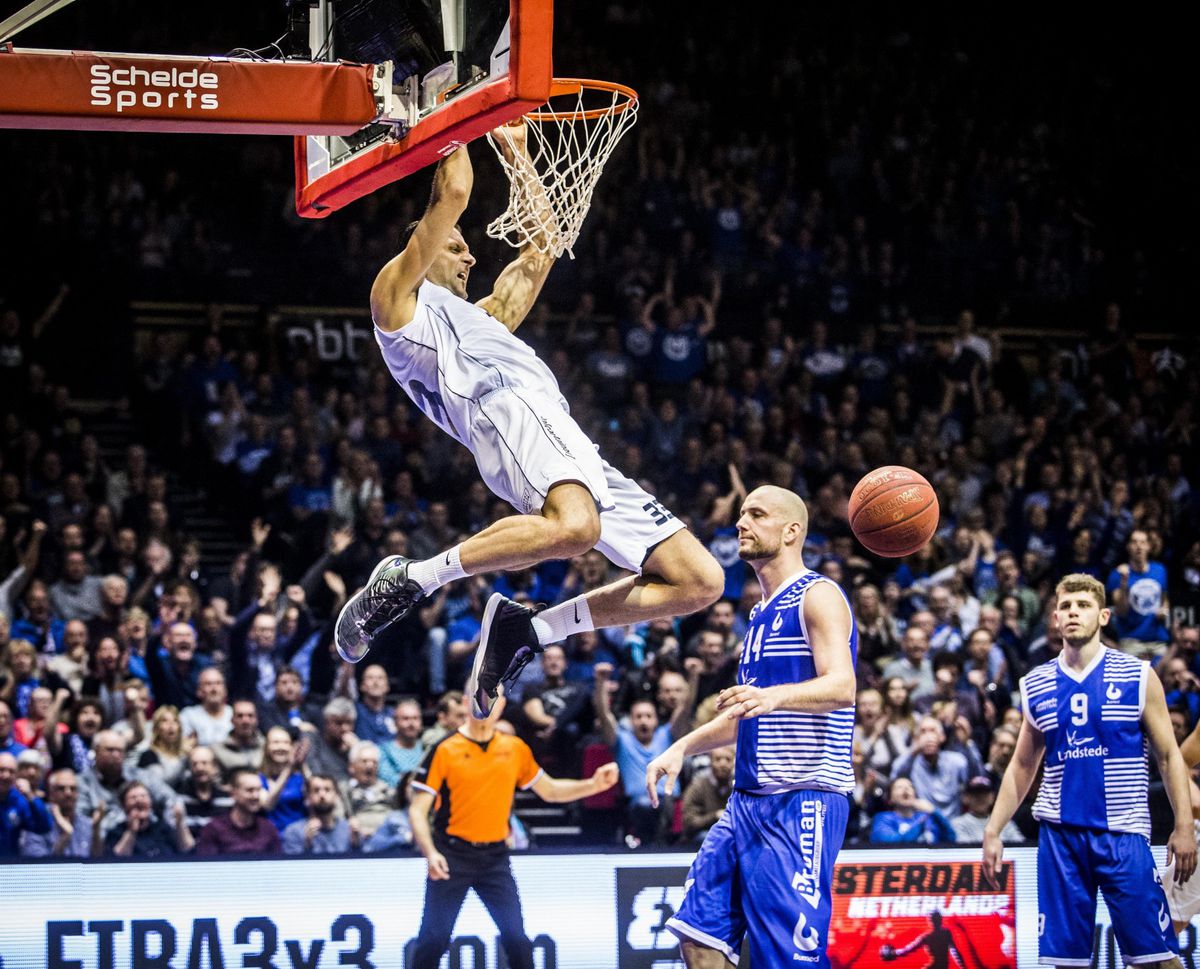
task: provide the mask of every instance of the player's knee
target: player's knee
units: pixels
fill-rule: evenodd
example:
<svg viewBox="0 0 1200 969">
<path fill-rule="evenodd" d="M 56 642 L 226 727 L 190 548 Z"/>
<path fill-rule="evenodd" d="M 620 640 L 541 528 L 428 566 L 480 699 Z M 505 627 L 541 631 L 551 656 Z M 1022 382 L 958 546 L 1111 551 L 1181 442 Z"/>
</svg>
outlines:
<svg viewBox="0 0 1200 969">
<path fill-rule="evenodd" d="M 574 511 L 557 519 L 555 523 L 555 547 L 559 556 L 565 558 L 581 555 L 594 548 L 600 537 L 601 527 L 598 513 L 593 509 Z"/>
<path fill-rule="evenodd" d="M 710 605 L 720 597 L 724 590 L 725 582 L 724 572 L 719 563 L 711 555 L 707 554 L 695 563 L 692 576 L 689 583 L 694 593 L 694 609 L 699 610 Z"/>
<path fill-rule="evenodd" d="M 718 599 L 724 593 L 726 578 L 724 570 L 715 558 L 709 555 L 705 561 L 704 568 L 703 590 L 706 601 L 705 606 L 710 605 Z"/>
</svg>

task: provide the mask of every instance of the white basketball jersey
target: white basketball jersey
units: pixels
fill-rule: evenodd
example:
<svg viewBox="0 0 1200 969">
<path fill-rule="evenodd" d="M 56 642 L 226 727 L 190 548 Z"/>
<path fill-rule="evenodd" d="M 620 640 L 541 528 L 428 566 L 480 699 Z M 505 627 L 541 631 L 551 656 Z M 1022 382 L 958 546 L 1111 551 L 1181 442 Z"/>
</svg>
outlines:
<svg viewBox="0 0 1200 969">
<path fill-rule="evenodd" d="M 476 405 L 486 394 L 504 387 L 533 391 L 559 401 L 564 410 L 569 409 L 552 372 L 529 346 L 483 309 L 426 280 L 419 286 L 414 320 L 391 334 L 375 328 L 375 336 L 390 372 L 420 410 L 440 427 L 465 446 L 471 447 L 471 424 L 476 415 Z"/>
</svg>

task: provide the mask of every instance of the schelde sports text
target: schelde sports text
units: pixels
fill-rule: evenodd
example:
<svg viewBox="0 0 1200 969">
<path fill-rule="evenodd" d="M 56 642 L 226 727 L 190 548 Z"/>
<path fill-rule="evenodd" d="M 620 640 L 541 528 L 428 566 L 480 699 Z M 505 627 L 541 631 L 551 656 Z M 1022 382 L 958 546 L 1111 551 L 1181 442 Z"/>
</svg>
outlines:
<svg viewBox="0 0 1200 969">
<path fill-rule="evenodd" d="M 151 70 L 135 67 L 113 68 L 109 65 L 101 63 L 91 66 L 91 104 L 97 106 L 115 105 L 117 112 L 137 107 L 153 109 L 181 107 L 185 109 L 215 110 L 219 108 L 218 88 L 219 80 L 217 73 L 190 68 L 181 70 L 177 68 Z"/>
</svg>

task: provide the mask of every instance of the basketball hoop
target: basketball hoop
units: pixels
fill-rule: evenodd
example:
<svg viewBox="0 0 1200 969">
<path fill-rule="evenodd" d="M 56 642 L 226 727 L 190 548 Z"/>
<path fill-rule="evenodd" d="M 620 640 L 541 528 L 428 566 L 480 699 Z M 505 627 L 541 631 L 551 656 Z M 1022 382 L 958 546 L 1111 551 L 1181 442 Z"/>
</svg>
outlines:
<svg viewBox="0 0 1200 969">
<path fill-rule="evenodd" d="M 526 153 L 514 148 L 509 126 L 487 136 L 510 182 L 509 208 L 486 228 L 490 237 L 503 240 L 517 248 L 532 245 L 537 251 L 558 257 L 565 253 L 574 258 L 572 249 L 590 207 L 593 189 L 616 144 L 637 119 L 638 95 L 632 88 L 613 82 L 582 79 L 554 79 L 546 105 L 524 116 L 526 131 Z M 507 158 L 496 137 L 504 137 L 513 160 Z"/>
</svg>

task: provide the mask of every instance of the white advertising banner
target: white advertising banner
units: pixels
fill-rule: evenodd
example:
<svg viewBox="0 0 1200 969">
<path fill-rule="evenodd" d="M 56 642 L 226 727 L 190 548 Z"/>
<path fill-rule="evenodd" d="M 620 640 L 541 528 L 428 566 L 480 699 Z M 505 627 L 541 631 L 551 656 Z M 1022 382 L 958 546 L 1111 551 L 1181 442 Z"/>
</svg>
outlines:
<svg viewBox="0 0 1200 969">
<path fill-rule="evenodd" d="M 406 969 L 421 917 L 426 866 L 419 858 L 357 858 L 163 863 L 0 865 L 0 969 L 332 969 L 343 966 L 379 969 Z M 828 947 L 835 966 L 882 967 L 881 945 L 903 946 L 927 910 L 941 910 L 961 939 L 968 969 L 1035 966 L 1038 922 L 1034 850 L 1010 849 L 1007 887 L 998 894 L 978 882 L 978 849 L 910 850 L 842 852 L 835 877 L 835 921 Z M 532 854 L 512 858 L 538 969 L 664 969 L 681 966 L 674 938 L 663 927 L 680 901 L 690 856 L 682 853 Z M 505 969 L 494 924 L 473 893 L 462 910 L 443 969 Z M 1097 969 L 1120 966 L 1103 903 L 1097 919 Z M 1182 936 L 1183 965 L 1197 969 L 1195 927 Z M 926 960 L 919 951 L 887 966 L 918 969 Z"/>
</svg>

